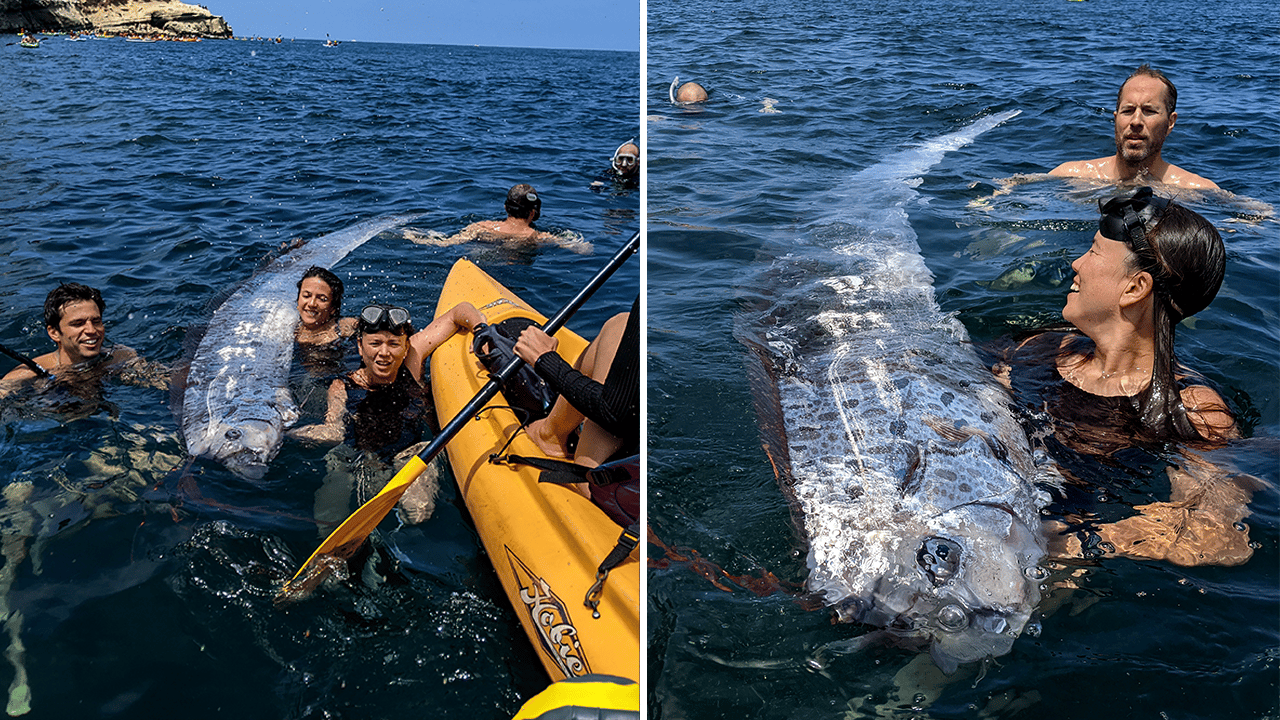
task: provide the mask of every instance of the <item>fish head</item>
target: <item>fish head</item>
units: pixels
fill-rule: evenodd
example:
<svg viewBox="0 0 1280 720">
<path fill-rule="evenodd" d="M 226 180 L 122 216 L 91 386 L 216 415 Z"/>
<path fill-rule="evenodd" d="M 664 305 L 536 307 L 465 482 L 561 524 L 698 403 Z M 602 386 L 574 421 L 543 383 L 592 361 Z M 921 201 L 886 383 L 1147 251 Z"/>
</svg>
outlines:
<svg viewBox="0 0 1280 720">
<path fill-rule="evenodd" d="M 931 636 L 930 653 L 939 668 L 950 674 L 958 665 L 1008 653 L 1029 622 L 1040 599 L 1041 584 L 1046 574 L 1039 564 L 1045 553 L 1045 541 L 1037 526 L 1030 527 L 1004 505 L 977 503 L 952 510 L 944 521 L 944 533 L 922 539 L 916 552 L 916 565 L 931 587 L 933 602 L 923 605 L 918 622 Z"/>
<path fill-rule="evenodd" d="M 891 553 L 892 561 L 876 579 L 869 592 L 843 599 L 835 607 L 839 619 L 881 626 L 901 645 L 928 651 L 939 668 L 950 675 L 961 664 L 1007 654 L 1030 621 L 1040 598 L 1040 585 L 1045 573 L 1038 565 L 1044 554 L 1044 540 L 1038 530 L 1029 527 L 1014 514 L 1001 506 L 977 503 L 950 511 L 901 535 Z"/>
<path fill-rule="evenodd" d="M 192 453 L 216 460 L 239 477 L 249 480 L 259 480 L 264 476 L 268 465 L 278 451 L 282 429 L 279 417 L 266 419 L 256 418 L 241 418 L 231 422 L 217 422 L 210 426 L 202 451 Z"/>
</svg>

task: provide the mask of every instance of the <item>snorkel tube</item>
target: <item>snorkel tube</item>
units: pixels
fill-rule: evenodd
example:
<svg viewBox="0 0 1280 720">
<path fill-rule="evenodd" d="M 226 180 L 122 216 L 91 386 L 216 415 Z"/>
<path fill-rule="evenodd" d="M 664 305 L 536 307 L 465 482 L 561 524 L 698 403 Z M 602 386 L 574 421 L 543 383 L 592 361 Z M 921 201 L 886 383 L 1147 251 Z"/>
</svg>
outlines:
<svg viewBox="0 0 1280 720">
<path fill-rule="evenodd" d="M 681 104 L 676 100 L 675 91 L 679 83 L 679 76 L 675 76 L 669 87 L 669 98 L 671 103 L 677 105 Z"/>
</svg>

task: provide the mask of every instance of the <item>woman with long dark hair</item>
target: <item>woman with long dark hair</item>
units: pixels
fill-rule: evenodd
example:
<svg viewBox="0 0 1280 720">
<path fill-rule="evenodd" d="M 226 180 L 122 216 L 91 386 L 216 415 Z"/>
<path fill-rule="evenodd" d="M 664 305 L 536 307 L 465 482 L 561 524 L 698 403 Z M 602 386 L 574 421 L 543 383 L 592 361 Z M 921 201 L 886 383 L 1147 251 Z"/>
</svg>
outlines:
<svg viewBox="0 0 1280 720">
<path fill-rule="evenodd" d="M 1097 552 L 1171 561 L 1180 564 L 1239 564 L 1251 555 L 1246 529 L 1240 530 L 1253 487 L 1232 481 L 1196 454 L 1240 435 L 1234 417 L 1221 395 L 1176 359 L 1174 343 L 1178 323 L 1209 306 L 1221 286 L 1225 271 L 1225 249 L 1220 234 L 1206 219 L 1177 203 L 1155 196 L 1151 188 L 1143 187 L 1099 203 L 1099 227 L 1088 250 L 1071 264 L 1075 277 L 1062 314 L 1074 332 L 1042 332 L 1014 347 L 994 370 L 1010 385 L 1025 413 L 1047 413 L 1053 426 L 1051 443 L 1086 457 L 1103 458 L 1127 448 L 1161 449 L 1172 443 L 1183 446 L 1182 461 L 1170 465 L 1171 500 L 1136 506 L 1137 515 L 1102 524 L 1088 516 L 1054 537 L 1056 552 L 1079 555 L 1083 545 Z M 1072 468 L 1062 468 L 1070 479 Z"/>
</svg>

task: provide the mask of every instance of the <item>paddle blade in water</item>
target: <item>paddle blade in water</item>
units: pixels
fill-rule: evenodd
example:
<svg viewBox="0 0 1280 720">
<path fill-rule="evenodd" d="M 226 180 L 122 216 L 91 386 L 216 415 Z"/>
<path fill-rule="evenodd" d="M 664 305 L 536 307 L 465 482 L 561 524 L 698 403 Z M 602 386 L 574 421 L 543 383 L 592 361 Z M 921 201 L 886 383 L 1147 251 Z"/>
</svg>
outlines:
<svg viewBox="0 0 1280 720">
<path fill-rule="evenodd" d="M 411 456 L 405 465 L 380 492 L 359 508 L 332 532 L 281 590 L 276 597 L 277 602 L 299 599 L 305 596 L 328 574 L 322 571 L 333 566 L 333 559 L 345 560 L 353 555 L 382 520 L 396 504 L 412 482 L 423 473 L 428 465 L 418 456 Z"/>
</svg>

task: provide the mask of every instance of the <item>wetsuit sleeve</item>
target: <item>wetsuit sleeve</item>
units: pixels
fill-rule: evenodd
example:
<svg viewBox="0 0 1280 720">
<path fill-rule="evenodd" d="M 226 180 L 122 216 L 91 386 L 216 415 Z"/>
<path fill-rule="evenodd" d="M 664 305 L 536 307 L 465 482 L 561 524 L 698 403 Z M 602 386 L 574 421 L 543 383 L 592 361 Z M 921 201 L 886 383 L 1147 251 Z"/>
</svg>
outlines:
<svg viewBox="0 0 1280 720">
<path fill-rule="evenodd" d="M 628 443 L 639 442 L 639 382 L 640 378 L 639 355 L 639 303 L 637 298 L 631 311 L 612 364 L 602 385 L 573 368 L 555 352 L 546 353 L 536 360 L 535 370 L 541 376 L 577 410 L 607 431 Z"/>
</svg>

